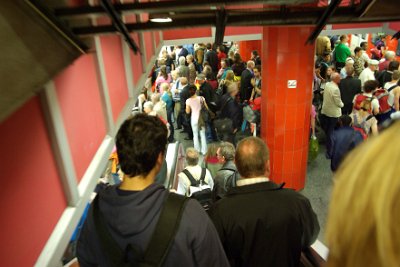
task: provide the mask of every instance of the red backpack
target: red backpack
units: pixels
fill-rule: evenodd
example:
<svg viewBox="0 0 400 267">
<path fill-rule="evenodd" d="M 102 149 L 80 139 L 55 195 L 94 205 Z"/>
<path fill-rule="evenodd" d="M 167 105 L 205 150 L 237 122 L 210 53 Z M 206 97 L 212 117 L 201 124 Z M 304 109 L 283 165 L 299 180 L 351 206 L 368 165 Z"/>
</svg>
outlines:
<svg viewBox="0 0 400 267">
<path fill-rule="evenodd" d="M 354 101 L 353 108 L 355 110 L 360 110 L 361 106 L 361 103 L 365 100 L 372 101 L 373 97 L 369 97 L 364 95 L 364 94 L 360 93 L 362 94 L 357 94 Z M 372 110 L 369 111 L 371 114 L 372 112 Z M 371 109 L 372 109 L 372 105 L 371 104 Z"/>
<path fill-rule="evenodd" d="M 391 110 L 391 106 L 388 103 L 389 92 L 387 90 L 380 88 L 381 89 L 377 89 L 374 93 L 374 96 L 378 99 L 380 108 L 379 109 L 379 114 L 383 114 Z"/>
</svg>

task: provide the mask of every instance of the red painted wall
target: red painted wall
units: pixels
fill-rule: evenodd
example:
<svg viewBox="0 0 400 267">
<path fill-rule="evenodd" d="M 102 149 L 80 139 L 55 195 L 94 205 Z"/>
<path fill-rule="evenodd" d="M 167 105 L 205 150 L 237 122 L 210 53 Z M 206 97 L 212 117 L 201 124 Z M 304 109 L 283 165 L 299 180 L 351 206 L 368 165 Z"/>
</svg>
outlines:
<svg viewBox="0 0 400 267">
<path fill-rule="evenodd" d="M 82 178 L 83 175 L 100 145 L 106 133 L 106 130 L 99 92 L 93 53 L 81 57 L 54 79 L 69 143 L 78 181 Z"/>
<path fill-rule="evenodd" d="M 256 34 L 262 34 L 262 27 L 260 26 L 251 26 L 247 27 L 226 27 L 225 32 L 225 36 L 235 35 L 239 35 Z"/>
<path fill-rule="evenodd" d="M 0 157 L 1 188 L 0 201 L 0 211 L 2 215 L 0 222 L 0 233 L 2 244 L 0 252 L 1 266 L 33 266 L 42 250 L 66 206 L 66 202 L 55 163 L 43 116 L 38 98 L 34 97 L 5 121 L 0 124 L 0 146 L 2 150 Z"/>
<path fill-rule="evenodd" d="M 359 24 L 338 24 L 332 25 L 332 30 L 346 29 L 363 28 L 369 28 L 382 27 L 382 23 L 361 23 Z"/>
<path fill-rule="evenodd" d="M 209 27 L 202 27 L 200 28 L 179 29 L 171 30 L 169 30 L 163 31 L 163 39 L 166 40 L 173 40 L 180 39 L 210 37 L 212 36 L 211 28 Z"/>
<path fill-rule="evenodd" d="M 154 54 L 154 50 L 155 50 L 153 42 L 152 33 L 150 32 L 146 32 L 142 35 L 144 35 L 144 38 L 146 46 L 146 63 L 149 63 L 151 58 Z"/>
<path fill-rule="evenodd" d="M 262 57 L 262 48 L 261 44 L 262 44 L 261 40 L 256 40 L 252 41 L 242 41 L 238 42 L 239 48 L 239 52 L 241 56 L 244 61 L 247 61 L 251 59 L 251 52 L 255 50 L 259 52 L 260 57 Z"/>
<path fill-rule="evenodd" d="M 132 68 L 134 83 L 134 85 L 136 85 L 144 71 L 143 69 L 141 56 L 139 53 L 135 54 L 134 55 L 133 51 L 130 51 L 130 56 Z M 138 34 L 131 34 L 132 37 L 135 42 L 139 45 L 140 43 Z"/>
<path fill-rule="evenodd" d="M 102 36 L 101 39 L 101 45 L 103 53 L 104 62 L 108 86 L 114 121 L 116 121 L 118 117 L 129 97 L 128 92 L 123 56 L 121 39 L 118 35 Z"/>
</svg>

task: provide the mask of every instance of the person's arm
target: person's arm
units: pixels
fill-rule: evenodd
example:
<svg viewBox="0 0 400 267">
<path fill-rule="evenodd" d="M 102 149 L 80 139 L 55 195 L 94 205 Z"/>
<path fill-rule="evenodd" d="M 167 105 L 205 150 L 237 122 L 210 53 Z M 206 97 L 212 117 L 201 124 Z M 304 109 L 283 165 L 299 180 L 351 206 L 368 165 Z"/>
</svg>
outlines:
<svg viewBox="0 0 400 267">
<path fill-rule="evenodd" d="M 97 257 L 93 254 L 92 247 L 93 247 L 90 243 L 89 241 L 90 237 L 90 232 L 88 224 L 89 218 L 87 218 L 81 230 L 77 244 L 76 255 L 80 266 L 83 267 L 94 267 L 99 265 L 96 261 Z M 88 211 L 88 216 L 92 216 L 92 211 Z"/>
<path fill-rule="evenodd" d="M 302 222 L 301 225 L 303 226 L 302 247 L 304 248 L 309 246 L 313 244 L 317 238 L 320 230 L 319 222 L 318 221 L 317 216 L 313 210 L 309 201 L 306 197 L 302 196 L 301 195 L 302 199 L 301 202 L 302 202 L 300 206 L 299 204 L 300 214 L 300 218 Z"/>
<path fill-rule="evenodd" d="M 396 111 L 399 111 L 399 107 L 400 91 L 400 87 L 398 87 L 394 89 L 395 93 L 394 91 L 394 107 Z"/>
<path fill-rule="evenodd" d="M 332 96 L 334 101 L 337 106 L 341 108 L 341 107 L 345 106 L 344 105 L 341 99 L 340 90 L 338 89 L 334 89 L 336 90 L 332 90 Z"/>
<path fill-rule="evenodd" d="M 379 113 L 379 107 L 380 109 L 378 98 L 377 100 L 376 98 L 372 100 L 371 103 L 373 107 L 373 114 L 376 115 Z"/>
<path fill-rule="evenodd" d="M 378 130 L 377 121 L 375 118 L 371 126 L 371 132 L 373 136 L 379 135 L 378 134 Z"/>
<path fill-rule="evenodd" d="M 185 176 L 185 174 L 181 173 L 178 176 L 179 182 L 178 180 L 178 185 L 176 193 L 185 196 L 187 194 L 188 188 L 187 178 L 183 176 Z"/>
<path fill-rule="evenodd" d="M 191 113 L 191 109 L 186 100 L 186 110 L 185 110 L 187 114 L 190 114 Z"/>
</svg>

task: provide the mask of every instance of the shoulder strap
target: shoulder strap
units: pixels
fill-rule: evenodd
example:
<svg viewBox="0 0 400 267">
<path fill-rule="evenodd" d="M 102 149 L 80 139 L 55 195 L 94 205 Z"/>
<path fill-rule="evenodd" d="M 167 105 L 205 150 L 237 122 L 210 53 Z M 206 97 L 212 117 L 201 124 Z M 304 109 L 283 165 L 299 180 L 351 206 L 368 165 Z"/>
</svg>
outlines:
<svg viewBox="0 0 400 267">
<path fill-rule="evenodd" d="M 186 169 L 185 168 L 182 172 L 186 175 L 189 180 L 190 180 L 191 186 L 197 186 L 199 185 L 199 181 L 196 181 L 190 172 Z"/>
<path fill-rule="evenodd" d="M 202 168 L 201 177 L 200 175 L 200 180 L 203 184 L 205 179 L 206 173 L 206 168 Z"/>
<path fill-rule="evenodd" d="M 389 92 L 398 86 L 399 86 L 397 83 L 386 90 Z"/>
<path fill-rule="evenodd" d="M 144 262 L 151 266 L 162 266 L 170 249 L 173 242 L 175 236 L 178 230 L 185 206 L 189 198 L 176 194 L 172 193 L 168 193 L 167 199 L 161 212 L 160 217 L 151 238 L 148 246 L 144 255 Z"/>
</svg>

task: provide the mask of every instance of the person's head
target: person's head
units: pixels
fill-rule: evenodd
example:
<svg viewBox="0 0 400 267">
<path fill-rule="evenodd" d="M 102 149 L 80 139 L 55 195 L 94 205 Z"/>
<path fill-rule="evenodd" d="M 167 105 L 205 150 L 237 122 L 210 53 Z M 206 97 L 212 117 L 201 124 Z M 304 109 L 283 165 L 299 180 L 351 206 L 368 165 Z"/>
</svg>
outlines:
<svg viewBox="0 0 400 267">
<path fill-rule="evenodd" d="M 224 69 L 228 67 L 228 64 L 226 59 L 221 59 L 221 68 Z"/>
<path fill-rule="evenodd" d="M 363 90 L 364 92 L 369 93 L 373 92 L 375 90 L 379 87 L 379 85 L 378 81 L 374 80 L 368 80 L 364 83 Z"/>
<path fill-rule="evenodd" d="M 206 78 L 204 73 L 201 73 L 197 75 L 196 78 L 196 79 L 201 86 L 205 81 L 205 77 Z"/>
<path fill-rule="evenodd" d="M 223 45 L 219 45 L 221 46 L 217 46 L 217 51 L 220 52 L 224 53 L 225 51 L 225 49 Z"/>
<path fill-rule="evenodd" d="M 269 151 L 266 145 L 263 140 L 257 137 L 247 137 L 238 143 L 235 155 L 235 163 L 240 174 L 242 178 L 251 178 L 263 176 L 269 176 L 270 172 Z"/>
<path fill-rule="evenodd" d="M 143 105 L 143 110 L 146 114 L 150 114 L 153 110 L 154 106 L 152 102 L 150 101 L 146 101 Z"/>
<path fill-rule="evenodd" d="M 188 64 L 192 63 L 194 60 L 194 59 L 193 55 L 189 54 L 186 56 L 186 60 Z"/>
<path fill-rule="evenodd" d="M 181 85 L 184 86 L 188 84 L 188 79 L 185 77 L 181 77 L 180 80 Z"/>
<path fill-rule="evenodd" d="M 368 67 L 373 71 L 377 70 L 379 65 L 379 61 L 374 59 L 373 59 L 369 61 Z"/>
<path fill-rule="evenodd" d="M 161 97 L 160 93 L 154 93 L 153 95 L 152 93 L 151 100 L 154 105 L 158 102 L 159 102 Z"/>
<path fill-rule="evenodd" d="M 167 129 L 164 123 L 158 118 L 153 116 L 149 116 L 145 114 L 137 114 L 123 123 L 118 131 L 116 138 L 116 144 L 119 163 L 124 174 L 128 177 L 140 176 L 145 177 L 152 171 L 154 172 L 154 176 L 157 174 L 163 162 L 167 143 Z"/>
<path fill-rule="evenodd" d="M 329 254 L 326 267 L 353 266 L 398 266 L 400 259 L 400 233 L 399 229 L 400 221 L 400 179 L 397 179 L 400 172 L 400 164 L 396 164 L 393 160 L 400 158 L 400 142 L 394 142 L 398 137 L 400 130 L 400 122 L 396 122 L 384 131 L 380 135 L 365 142 L 352 151 L 350 155 L 345 158 L 335 175 L 335 181 L 330 203 L 328 219 L 325 233 Z"/>
<path fill-rule="evenodd" d="M 345 64 L 347 66 L 353 66 L 354 65 L 354 61 L 353 58 L 349 57 L 347 59 L 346 57 Z"/>
<path fill-rule="evenodd" d="M 394 59 L 396 55 L 394 51 L 389 51 L 391 50 L 385 52 L 385 58 L 387 61 L 391 61 L 394 60 Z"/>
<path fill-rule="evenodd" d="M 174 81 L 178 79 L 179 77 L 179 72 L 176 70 L 172 70 L 171 72 L 171 76 Z"/>
<path fill-rule="evenodd" d="M 228 56 L 229 58 L 234 59 L 234 55 L 235 55 L 234 51 L 229 51 Z"/>
<path fill-rule="evenodd" d="M 185 65 L 186 62 L 186 58 L 184 56 L 180 56 L 179 59 L 179 65 L 181 66 Z"/>
<path fill-rule="evenodd" d="M 170 85 L 166 82 L 162 83 L 161 82 L 160 88 L 162 92 L 170 92 Z"/>
<path fill-rule="evenodd" d="M 238 93 L 239 92 L 238 85 L 237 83 L 233 82 L 234 83 L 230 83 L 227 87 L 227 90 L 228 94 L 232 96 L 233 97 L 235 97 Z"/>
<path fill-rule="evenodd" d="M 348 39 L 347 35 L 341 35 L 340 37 L 340 41 L 341 43 L 345 43 L 349 40 Z"/>
<path fill-rule="evenodd" d="M 235 53 L 234 56 L 234 60 L 233 58 L 234 62 L 235 63 L 241 63 L 242 61 L 242 59 L 239 53 Z"/>
<path fill-rule="evenodd" d="M 351 66 L 347 66 L 345 67 L 346 73 L 346 75 L 349 77 L 353 76 L 354 72 L 354 68 L 353 65 L 349 65 Z"/>
<path fill-rule="evenodd" d="M 330 62 L 331 60 L 331 54 L 330 53 L 326 51 L 327 52 L 324 52 L 322 57 L 325 63 L 326 62 Z"/>
<path fill-rule="evenodd" d="M 207 43 L 206 46 L 207 50 L 211 50 L 212 48 L 212 47 L 211 43 Z"/>
<path fill-rule="evenodd" d="M 188 166 L 196 166 L 198 164 L 199 160 L 199 153 L 195 148 L 191 147 L 190 147 L 186 149 L 186 154 L 185 158 Z"/>
<path fill-rule="evenodd" d="M 388 66 L 388 71 L 400 70 L 399 69 L 399 62 L 395 60 L 394 60 L 390 62 Z"/>
<path fill-rule="evenodd" d="M 162 65 L 160 68 L 160 75 L 164 77 L 166 79 L 168 79 L 167 69 L 165 65 Z"/>
<path fill-rule="evenodd" d="M 400 78 L 400 71 L 398 70 L 394 70 L 392 76 L 392 80 L 395 81 L 399 80 Z"/>
<path fill-rule="evenodd" d="M 360 45 L 361 49 L 365 51 L 367 50 L 368 44 L 367 42 L 361 42 Z"/>
<path fill-rule="evenodd" d="M 258 57 L 258 55 L 259 55 L 257 50 L 253 50 L 251 53 L 251 59 L 254 59 Z"/>
<path fill-rule="evenodd" d="M 217 142 L 213 142 L 213 143 L 208 144 L 207 149 L 207 151 L 204 159 L 206 160 L 211 157 L 216 157 L 217 155 L 217 151 L 219 147 L 219 144 Z"/>
<path fill-rule="evenodd" d="M 343 127 L 347 127 L 351 126 L 352 122 L 352 120 L 350 116 L 348 115 L 341 115 L 343 116 L 339 117 L 338 121 L 340 126 Z"/>
<path fill-rule="evenodd" d="M 143 87 L 141 91 L 141 95 L 142 93 L 145 97 L 146 100 L 148 97 L 148 89 L 145 87 Z"/>
<path fill-rule="evenodd" d="M 165 50 L 163 50 L 162 52 L 162 56 L 165 60 L 168 56 L 168 52 Z"/>
<path fill-rule="evenodd" d="M 341 79 L 340 76 L 340 74 L 336 72 L 333 72 L 330 76 L 331 81 L 337 84 L 339 84 Z"/>
<path fill-rule="evenodd" d="M 260 65 L 256 65 L 253 69 L 254 74 L 255 78 L 260 78 L 261 76 L 261 67 Z"/>
<path fill-rule="evenodd" d="M 195 95 L 197 90 L 196 86 L 192 84 L 193 85 L 190 85 L 188 89 L 189 93 L 190 96 L 194 96 Z"/>
<path fill-rule="evenodd" d="M 226 73 L 226 75 L 225 80 L 229 81 L 233 81 L 234 79 L 234 72 L 232 70 L 228 70 Z"/>
<path fill-rule="evenodd" d="M 235 148 L 233 144 L 228 142 L 222 142 L 219 147 L 216 153 L 218 158 L 219 162 L 224 163 L 228 161 L 233 161 L 235 157 Z"/>
<path fill-rule="evenodd" d="M 354 50 L 355 57 L 361 57 L 362 53 L 362 51 L 363 51 L 361 47 L 356 47 Z"/>
<path fill-rule="evenodd" d="M 250 60 L 248 61 L 247 62 L 247 68 L 252 70 L 253 69 L 255 65 L 254 61 Z"/>
<path fill-rule="evenodd" d="M 327 69 L 326 74 L 329 79 L 334 71 L 332 66 L 329 66 Z"/>
</svg>

